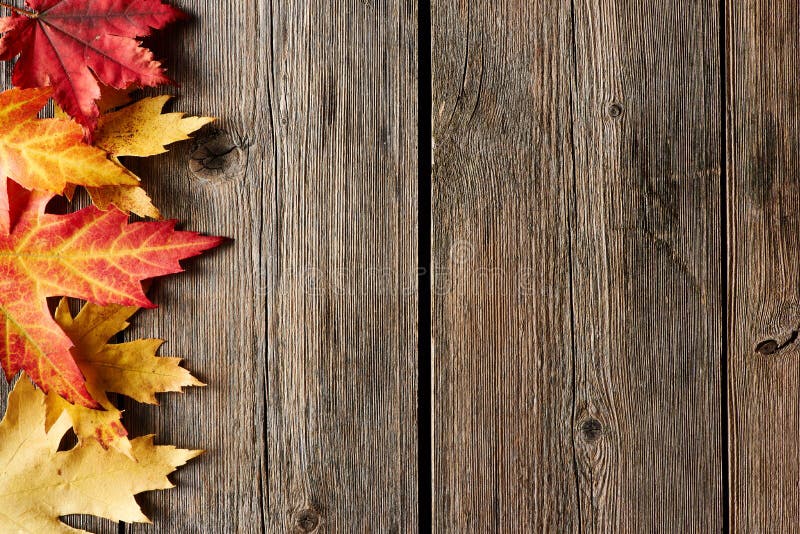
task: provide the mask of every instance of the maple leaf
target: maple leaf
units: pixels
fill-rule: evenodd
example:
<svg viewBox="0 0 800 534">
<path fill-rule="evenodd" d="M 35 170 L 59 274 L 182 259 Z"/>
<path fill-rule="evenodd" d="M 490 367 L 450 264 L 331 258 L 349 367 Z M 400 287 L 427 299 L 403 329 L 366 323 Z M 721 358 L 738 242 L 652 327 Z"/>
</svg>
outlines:
<svg viewBox="0 0 800 534">
<path fill-rule="evenodd" d="M 0 232 L 6 234 L 8 233 L 24 209 L 29 199 L 30 192 L 12 180 L 0 178 Z"/>
<path fill-rule="evenodd" d="M 4 179 L 10 178 L 24 188 L 61 194 L 68 184 L 91 186 L 118 185 L 138 185 L 138 178 L 119 164 L 111 160 L 105 151 L 85 143 L 81 127 L 72 121 L 56 119 L 38 119 L 37 114 L 49 100 L 51 92 L 49 88 L 39 89 L 13 89 L 0 93 L 0 183 L 0 209 L 4 214 L 0 220 L 0 229 L 7 233 L 12 223 L 8 216 L 9 202 Z"/>
<path fill-rule="evenodd" d="M 167 476 L 196 456 L 202 452 L 154 445 L 152 435 L 130 441 L 136 461 L 118 452 L 104 449 L 95 441 L 84 442 L 67 451 L 58 451 L 59 445 L 71 423 L 64 413 L 46 432 L 45 427 L 45 395 L 33 387 L 28 380 L 21 379 L 10 394 L 5 416 L 0 425 L 0 532 L 32 532 L 65 533 L 86 532 L 69 527 L 60 521 L 59 516 L 78 514 L 94 515 L 115 521 L 136 522 L 149 522 L 136 502 L 135 495 L 147 491 L 173 488 Z"/>
<path fill-rule="evenodd" d="M 63 298 L 56 311 L 55 319 L 74 344 L 72 353 L 86 380 L 87 389 L 105 410 L 96 410 L 70 404 L 52 391 L 47 396 L 47 429 L 66 411 L 80 441 L 96 439 L 104 448 L 113 448 L 122 453 L 132 457 L 131 446 L 121 419 L 121 412 L 108 400 L 107 392 L 119 393 L 142 403 L 157 404 L 156 393 L 182 391 L 183 387 L 204 385 L 179 365 L 181 358 L 157 357 L 156 353 L 164 341 L 156 339 L 143 339 L 117 344 L 106 344 L 110 338 L 126 329 L 129 325 L 128 320 L 139 308 L 115 305 L 103 306 L 86 303 L 75 318 L 71 316 L 67 300 Z"/>
<path fill-rule="evenodd" d="M 156 155 L 167 152 L 166 146 L 176 142 L 190 139 L 190 135 L 215 119 L 206 117 L 185 117 L 183 113 L 161 113 L 164 106 L 171 97 L 165 96 L 145 98 L 119 110 L 101 116 L 94 136 L 94 145 L 110 154 L 115 159 L 125 156 L 144 157 Z M 159 219 L 160 215 L 143 189 L 137 186 L 113 185 L 102 187 L 88 187 L 88 191 L 95 205 L 105 210 L 112 204 L 120 209 L 145 217 Z"/>
<path fill-rule="evenodd" d="M 0 235 L 0 361 L 9 380 L 22 369 L 46 392 L 54 391 L 70 402 L 90 407 L 99 407 L 88 391 L 78 366 L 70 353 L 72 342 L 56 323 L 48 310 L 46 297 L 65 296 L 86 300 L 100 305 L 117 304 L 126 306 L 155 307 L 144 294 L 141 284 L 142 280 L 182 271 L 178 260 L 196 255 L 221 243 L 221 238 L 174 230 L 175 221 L 128 223 L 128 216 L 114 207 L 104 212 L 93 206 L 68 215 L 45 214 L 45 207 L 51 196 L 33 192 L 13 231 L 7 236 Z"/>
<path fill-rule="evenodd" d="M 147 157 L 167 152 L 166 146 L 176 142 L 190 139 L 190 135 L 215 119 L 208 117 L 186 117 L 184 113 L 177 112 L 169 113 L 161 113 L 164 107 L 171 97 L 166 95 L 144 98 L 119 110 L 101 116 L 93 143 L 115 157 L 126 156 Z"/>
<path fill-rule="evenodd" d="M 14 8 L 11 16 L 0 19 L 0 60 L 10 60 L 19 55 L 12 79 L 13 85 L 26 88 L 52 86 L 56 102 L 70 115 L 91 132 L 95 127 L 99 114 L 96 101 L 101 95 L 98 81 L 113 88 L 124 89 L 133 86 L 155 86 L 169 82 L 160 63 L 154 60 L 153 53 L 143 47 L 135 38 L 149 36 L 154 29 L 160 29 L 185 15 L 181 11 L 156 0 L 26 0 L 27 9 Z"/>
</svg>

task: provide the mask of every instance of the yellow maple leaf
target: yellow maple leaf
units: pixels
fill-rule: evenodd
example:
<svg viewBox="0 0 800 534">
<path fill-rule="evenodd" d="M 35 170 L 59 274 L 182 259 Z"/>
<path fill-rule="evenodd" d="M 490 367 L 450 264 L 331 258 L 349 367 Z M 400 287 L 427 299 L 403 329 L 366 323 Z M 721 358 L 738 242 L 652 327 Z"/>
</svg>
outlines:
<svg viewBox="0 0 800 534">
<path fill-rule="evenodd" d="M 130 95 L 131 91 L 130 89 L 118 89 L 102 84 L 100 86 L 100 98 L 97 102 L 98 109 L 102 115 L 112 110 L 121 107 L 130 103 L 132 99 Z M 62 109 L 56 105 L 56 110 L 64 115 L 64 117 L 69 117 Z"/>
<path fill-rule="evenodd" d="M 67 526 L 58 519 L 62 516 L 76 514 L 94 515 L 114 521 L 149 522 L 136 502 L 135 495 L 145 491 L 173 488 L 167 476 L 202 452 L 153 445 L 153 436 L 138 438 L 131 442 L 136 461 L 114 450 L 105 450 L 95 441 L 84 442 L 67 451 L 58 451 L 59 445 L 71 423 L 65 414 L 45 431 L 45 396 L 23 376 L 10 394 L 5 417 L 0 423 L 0 532 L 31 532 L 66 533 L 85 532 Z"/>
<path fill-rule="evenodd" d="M 182 391 L 183 387 L 204 385 L 179 365 L 181 358 L 155 356 L 164 341 L 156 339 L 143 339 L 117 344 L 108 344 L 108 340 L 129 326 L 128 320 L 139 308 L 114 305 L 101 306 L 90 303 L 85 304 L 77 316 L 73 318 L 68 307 L 67 300 L 63 298 L 56 311 L 56 321 L 74 344 L 71 352 L 86 381 L 87 389 L 104 410 L 96 410 L 69 403 L 52 391 L 47 397 L 47 428 L 56 422 L 64 411 L 68 414 L 80 442 L 95 440 L 105 447 L 114 449 L 131 457 L 135 457 L 125 429 L 121 421 L 121 413 L 108 398 L 107 392 L 119 393 L 142 403 L 157 404 L 156 393 Z"/>
<path fill-rule="evenodd" d="M 113 205 L 126 212 L 135 214 L 142 217 L 147 217 L 158 220 L 163 218 L 160 212 L 153 204 L 152 200 L 143 188 L 138 186 L 114 186 L 112 187 L 88 187 L 86 188 L 90 195 L 93 204 L 102 210 L 106 210 Z"/>
<path fill-rule="evenodd" d="M 94 137 L 94 145 L 110 154 L 115 159 L 125 156 L 144 157 L 165 153 L 167 145 L 177 142 L 190 139 L 190 135 L 215 119 L 206 117 L 187 117 L 182 113 L 161 113 L 170 96 L 165 96 L 145 98 L 116 111 L 101 116 Z M 160 214 L 141 186 L 127 186 L 111 186 L 87 188 L 94 203 L 101 209 L 105 209 L 112 204 L 123 210 L 139 215 L 159 219 Z"/>
<path fill-rule="evenodd" d="M 101 116 L 95 133 L 94 144 L 114 157 L 129 156 L 144 157 L 161 154 L 167 152 L 166 146 L 176 142 L 190 139 L 190 135 L 215 119 L 207 117 L 187 117 L 182 113 L 161 113 L 171 96 L 164 95 L 156 97 L 144 98 L 119 110 Z"/>
</svg>

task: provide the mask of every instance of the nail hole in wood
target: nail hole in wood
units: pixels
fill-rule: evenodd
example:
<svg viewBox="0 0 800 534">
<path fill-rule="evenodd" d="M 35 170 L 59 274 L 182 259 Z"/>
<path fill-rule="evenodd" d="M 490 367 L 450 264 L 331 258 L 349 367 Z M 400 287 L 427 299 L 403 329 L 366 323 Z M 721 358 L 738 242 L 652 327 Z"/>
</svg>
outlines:
<svg viewBox="0 0 800 534">
<path fill-rule="evenodd" d="M 755 351 L 760 354 L 765 355 L 770 355 L 774 354 L 778 351 L 780 346 L 776 340 L 770 339 L 761 342 L 756 346 Z"/>
</svg>

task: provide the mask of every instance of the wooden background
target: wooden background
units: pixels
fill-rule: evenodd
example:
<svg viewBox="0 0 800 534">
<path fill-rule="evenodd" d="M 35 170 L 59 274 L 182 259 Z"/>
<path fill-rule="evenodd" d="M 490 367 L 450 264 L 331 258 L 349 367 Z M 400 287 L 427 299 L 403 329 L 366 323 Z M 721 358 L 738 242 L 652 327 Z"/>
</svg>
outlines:
<svg viewBox="0 0 800 534">
<path fill-rule="evenodd" d="M 151 161 L 133 163 L 166 216 L 183 219 L 185 228 L 229 236 L 234 241 L 151 290 L 160 310 L 141 313 L 129 335 L 167 338 L 164 354 L 181 355 L 208 387 L 166 397 L 158 410 L 125 403 L 132 434 L 156 433 L 160 441 L 209 451 L 174 477 L 180 488 L 139 498 L 156 526 L 119 525 L 74 517 L 69 523 L 102 532 L 652 532 L 790 532 L 800 529 L 800 353 L 800 177 L 800 8 L 796 0 L 498 0 L 494 1 L 322 0 L 178 1 L 194 17 L 151 41 L 181 85 L 173 109 L 220 117 L 195 140 Z"/>
</svg>

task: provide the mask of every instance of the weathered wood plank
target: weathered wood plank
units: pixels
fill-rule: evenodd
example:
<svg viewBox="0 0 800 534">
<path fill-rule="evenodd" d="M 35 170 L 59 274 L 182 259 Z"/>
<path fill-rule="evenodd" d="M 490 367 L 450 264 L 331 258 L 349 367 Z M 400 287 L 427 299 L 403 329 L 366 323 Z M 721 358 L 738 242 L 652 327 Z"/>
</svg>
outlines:
<svg viewBox="0 0 800 534">
<path fill-rule="evenodd" d="M 729 347 L 731 529 L 740 532 L 792 532 L 800 527 L 800 456 L 796 442 L 800 429 L 800 361 L 796 336 L 800 319 L 800 239 L 798 159 L 800 152 L 800 71 L 797 60 L 800 49 L 800 15 L 797 2 L 782 0 L 775 2 L 748 0 L 726 2 L 727 18 L 728 157 Z"/>
<path fill-rule="evenodd" d="M 188 217 L 187 226 L 231 236 L 235 241 L 212 258 L 194 264 L 190 275 L 160 283 L 153 293 L 163 312 L 141 317 L 137 333 L 162 335 L 190 356 L 190 365 L 210 386 L 170 402 L 158 411 L 131 409 L 132 419 L 145 422 L 136 429 L 158 432 L 163 439 L 210 449 L 208 456 L 180 474 L 181 490 L 145 498 L 151 512 L 172 531 L 300 532 L 365 530 L 388 532 L 411 529 L 416 523 L 416 79 L 416 3 L 389 0 L 345 5 L 290 0 L 223 3 L 195 0 L 180 3 L 195 15 L 198 22 L 159 42 L 184 89 L 180 109 L 217 114 L 234 150 L 220 160 L 222 171 L 199 179 L 187 170 L 188 150 L 178 150 L 159 162 L 162 179 L 154 187 L 156 200 L 168 216 Z M 148 164 L 146 174 L 157 176 L 157 166 Z"/>
<path fill-rule="evenodd" d="M 131 161 L 166 217 L 181 218 L 184 228 L 230 236 L 232 243 L 190 265 L 186 274 L 154 283 L 150 296 L 162 307 L 138 315 L 128 337 L 159 337 L 169 340 L 161 353 L 179 356 L 209 387 L 163 397 L 159 409 L 125 404 L 132 434 L 157 433 L 159 442 L 206 449 L 209 453 L 176 474 L 177 489 L 139 498 L 160 532 L 215 532 L 414 531 L 417 523 L 416 395 L 417 293 L 416 3 L 395 0 L 334 4 L 288 0 L 220 3 L 203 0 L 178 1 L 195 19 L 151 40 L 182 87 L 172 109 L 218 116 L 220 120 L 195 142 L 177 146 L 169 154 L 149 161 Z M 72 525 L 100 532 L 118 532 L 111 522 L 71 517 Z M 127 525 L 127 532 L 150 532 L 152 527 Z"/>
<path fill-rule="evenodd" d="M 663 528 L 713 530 L 722 524 L 719 369 L 722 334 L 720 279 L 720 132 L 718 24 L 711 2 L 677 6 L 654 2 L 591 1 L 570 3 L 514 2 L 498 5 L 463 1 L 433 6 L 434 236 L 434 378 L 435 530 L 577 530 L 579 525 L 596 531 Z"/>
<path fill-rule="evenodd" d="M 156 433 L 159 442 L 208 450 L 207 454 L 172 476 L 178 489 L 139 497 L 145 511 L 163 531 L 186 532 L 223 529 L 234 532 L 260 532 L 263 527 L 265 450 L 266 308 L 263 294 L 269 245 L 261 240 L 270 225 L 263 213 L 275 180 L 264 57 L 270 33 L 263 23 L 260 3 L 215 3 L 199 0 L 174 3 L 191 14 L 194 19 L 152 39 L 152 46 L 181 85 L 171 109 L 219 117 L 219 121 L 199 135 L 198 142 L 176 145 L 169 154 L 153 159 L 132 162 L 165 217 L 181 219 L 184 228 L 231 237 L 232 242 L 197 261 L 191 261 L 185 274 L 155 282 L 149 293 L 160 309 L 140 313 L 125 338 L 158 337 L 168 341 L 160 353 L 187 358 L 185 364 L 209 387 L 189 390 L 185 395 L 164 396 L 160 407 L 141 407 L 129 400 L 125 405 L 129 429 L 133 435 Z M 188 162 L 197 148 L 205 146 L 222 156 L 207 164 L 219 172 L 191 172 Z M 212 132 L 220 132 L 219 146 L 204 145 Z M 145 532 L 149 527 L 128 524 L 126 532 Z"/>
<path fill-rule="evenodd" d="M 569 209 L 572 173 L 570 134 L 571 34 L 569 2 L 521 1 L 499 3 L 464 1 L 432 3 L 433 215 L 433 370 L 434 532 L 577 531 L 579 516 L 571 430 L 573 426 L 573 367 L 570 330 Z"/>
<path fill-rule="evenodd" d="M 573 248 L 574 333 L 576 369 L 574 424 L 583 524 L 597 532 L 636 532 L 649 531 L 720 532 L 723 522 L 720 367 L 723 350 L 720 175 L 721 169 L 721 135 L 719 17 L 717 1 L 588 0 L 575 3 L 576 81 L 574 91 L 576 191 Z"/>
<path fill-rule="evenodd" d="M 416 79 L 416 3 L 395 0 L 344 4 L 287 0 L 224 3 L 196 0 L 180 2 L 198 21 L 159 41 L 158 48 L 184 86 L 178 108 L 218 114 L 224 135 L 205 148 L 219 152 L 233 151 L 217 160 L 221 171 L 194 173 L 186 169 L 191 150 L 181 149 L 142 169 L 144 174 L 160 180 L 150 188 L 166 215 L 188 219 L 185 226 L 231 236 L 235 241 L 214 256 L 194 264 L 187 275 L 157 284 L 153 294 L 163 309 L 140 318 L 137 333 L 162 335 L 189 357 L 189 364 L 210 386 L 180 399 L 171 399 L 159 411 L 130 409 L 139 430 L 156 432 L 166 441 L 206 448 L 210 454 L 180 474 L 181 490 L 144 498 L 151 512 L 172 531 L 301 532 L 370 530 L 388 532 L 411 529 L 416 522 Z"/>
</svg>

